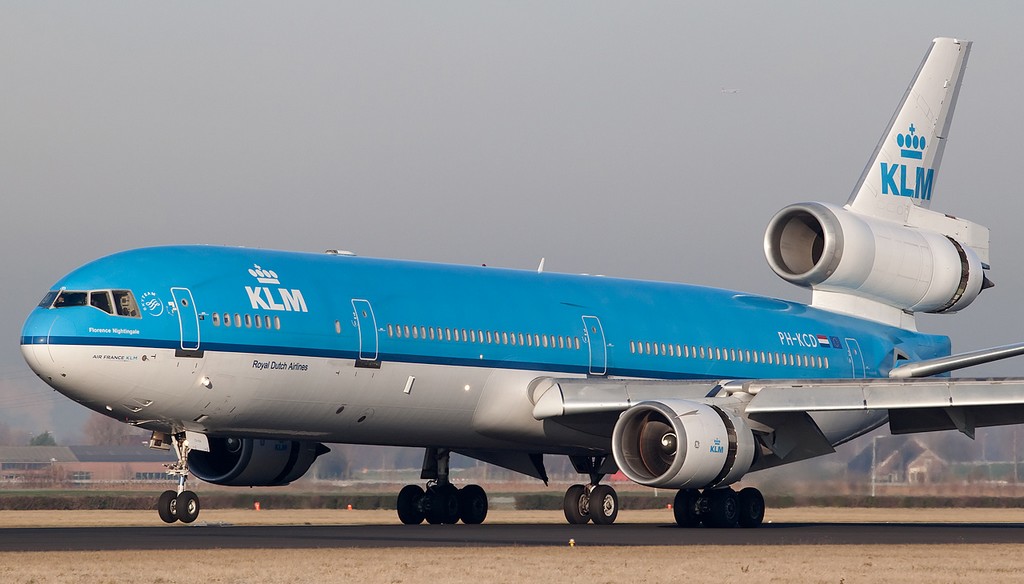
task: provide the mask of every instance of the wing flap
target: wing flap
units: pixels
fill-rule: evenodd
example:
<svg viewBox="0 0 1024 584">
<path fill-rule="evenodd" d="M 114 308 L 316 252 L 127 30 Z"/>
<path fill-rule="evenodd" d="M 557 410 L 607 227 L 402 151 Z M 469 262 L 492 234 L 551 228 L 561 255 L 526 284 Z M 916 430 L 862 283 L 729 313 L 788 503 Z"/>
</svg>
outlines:
<svg viewBox="0 0 1024 584">
<path fill-rule="evenodd" d="M 804 411 L 825 411 L 968 407 L 1011 405 L 1024 405 L 1024 378 L 980 379 L 965 379 L 897 379 L 758 381 L 742 382 L 743 390 L 754 396 L 745 409 L 747 414 L 758 413 Z M 734 392 L 738 388 L 726 387 Z"/>
</svg>

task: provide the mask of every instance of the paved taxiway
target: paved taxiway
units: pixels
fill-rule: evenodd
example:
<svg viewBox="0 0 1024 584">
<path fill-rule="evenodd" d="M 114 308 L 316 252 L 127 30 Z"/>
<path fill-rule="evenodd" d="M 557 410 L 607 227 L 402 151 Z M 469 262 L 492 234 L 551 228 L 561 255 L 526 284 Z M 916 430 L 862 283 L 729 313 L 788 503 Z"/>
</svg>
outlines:
<svg viewBox="0 0 1024 584">
<path fill-rule="evenodd" d="M 325 526 L 321 525 L 251 526 L 210 525 L 134 527 L 14 528 L 0 529 L 0 551 L 53 551 L 94 550 L 309 548 L 360 547 L 565 546 L 571 538 L 578 546 L 729 545 L 796 545 L 819 544 L 843 545 L 952 544 L 1007 544 L 1024 543 L 1024 524 L 914 523 L 875 524 L 859 523 L 774 523 L 758 529 L 680 529 L 668 524 L 620 524 L 612 526 L 587 526 L 521 524 L 447 525 L 438 526 L 366 525 Z"/>
</svg>

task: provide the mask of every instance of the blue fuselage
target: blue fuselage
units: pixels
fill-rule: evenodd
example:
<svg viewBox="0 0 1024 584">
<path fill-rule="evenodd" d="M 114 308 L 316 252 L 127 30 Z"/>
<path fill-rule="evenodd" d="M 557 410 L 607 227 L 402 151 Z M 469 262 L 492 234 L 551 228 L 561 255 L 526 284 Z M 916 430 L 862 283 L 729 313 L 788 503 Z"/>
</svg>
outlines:
<svg viewBox="0 0 1024 584">
<path fill-rule="evenodd" d="M 34 310 L 25 325 L 21 343 L 124 346 L 254 354 L 268 357 L 255 366 L 279 367 L 283 357 L 326 357 L 382 363 L 398 362 L 651 378 L 839 378 L 884 376 L 893 365 L 896 350 L 912 360 L 949 354 L 948 338 L 908 331 L 780 300 L 696 286 L 601 277 L 248 249 L 194 246 L 141 249 L 112 255 L 77 269 L 54 285 L 57 290 L 131 289 L 138 304 L 138 317 L 120 316 L 89 306 Z"/>
<path fill-rule="evenodd" d="M 133 250 L 106 257 L 79 268 L 59 281 L 27 319 L 21 339 L 25 359 L 47 384 L 89 408 L 154 431 L 276 439 L 558 453 L 610 453 L 612 417 L 591 425 L 539 419 L 534 411 L 538 379 L 554 377 L 616 377 L 709 380 L 680 386 L 677 399 L 703 399 L 719 379 L 861 378 L 885 376 L 899 354 L 915 361 L 949 354 L 948 338 L 926 335 L 779 300 L 702 287 L 611 278 L 237 248 L 190 246 Z M 815 421 L 831 444 L 844 442 L 885 422 L 885 412 L 815 414 Z"/>
</svg>

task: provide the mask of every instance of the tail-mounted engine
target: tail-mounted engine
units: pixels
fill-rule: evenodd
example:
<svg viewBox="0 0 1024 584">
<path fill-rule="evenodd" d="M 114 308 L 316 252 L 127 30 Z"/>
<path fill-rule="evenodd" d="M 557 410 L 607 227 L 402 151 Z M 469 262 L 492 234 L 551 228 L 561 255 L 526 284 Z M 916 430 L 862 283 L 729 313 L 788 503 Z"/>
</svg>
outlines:
<svg viewBox="0 0 1024 584">
<path fill-rule="evenodd" d="M 704 488 L 728 485 L 740 479 L 750 468 L 754 460 L 756 445 L 752 432 L 740 418 L 726 410 L 700 403 L 680 400 L 642 402 L 624 411 L 614 427 L 612 441 L 613 456 L 620 470 L 631 480 L 642 485 L 659 488 Z"/>
<path fill-rule="evenodd" d="M 971 223 L 922 209 L 912 209 L 917 218 L 931 225 L 905 225 L 860 214 L 841 207 L 820 203 L 803 203 L 788 206 L 775 215 L 767 228 L 764 243 L 767 260 L 777 275 L 795 284 L 817 290 L 851 294 L 910 312 L 953 313 L 970 305 L 984 288 L 990 285 L 984 273 L 985 265 L 972 245 L 966 244 L 971 234 L 985 239 L 983 250 L 987 257 L 987 230 Z M 958 231 L 969 235 L 963 239 L 956 237 Z"/>
<path fill-rule="evenodd" d="M 281 486 L 296 480 L 305 474 L 317 457 L 330 450 L 319 442 L 270 440 L 228 437 L 209 437 L 210 452 L 192 450 L 188 457 L 188 468 L 193 475 L 207 482 L 228 486 Z"/>
</svg>

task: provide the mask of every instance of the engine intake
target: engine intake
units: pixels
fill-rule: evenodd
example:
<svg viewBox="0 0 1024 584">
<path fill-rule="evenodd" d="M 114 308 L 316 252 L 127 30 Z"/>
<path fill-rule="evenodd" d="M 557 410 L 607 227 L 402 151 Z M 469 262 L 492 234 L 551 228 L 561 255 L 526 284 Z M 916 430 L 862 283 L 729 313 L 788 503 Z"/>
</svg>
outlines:
<svg viewBox="0 0 1024 584">
<path fill-rule="evenodd" d="M 210 452 L 190 451 L 188 458 L 188 466 L 191 473 L 204 481 L 219 485 L 232 486 L 281 486 L 296 480 L 305 474 L 317 457 L 330 450 L 319 442 L 270 440 L 232 437 L 209 437 Z"/>
<path fill-rule="evenodd" d="M 795 284 L 820 290 L 849 293 L 912 312 L 954 312 L 965 308 L 973 302 L 986 284 L 983 264 L 975 251 L 955 239 L 929 229 L 910 227 L 861 215 L 837 206 L 820 203 L 801 203 L 784 208 L 773 217 L 766 231 L 764 242 L 766 259 L 777 275 Z"/>
<path fill-rule="evenodd" d="M 640 402 L 622 413 L 613 430 L 612 446 L 615 462 L 626 477 L 642 485 L 660 488 L 703 488 L 727 485 L 739 480 L 750 468 L 753 463 L 756 447 L 752 432 L 741 419 L 730 412 L 704 404 L 682 400 Z"/>
</svg>

